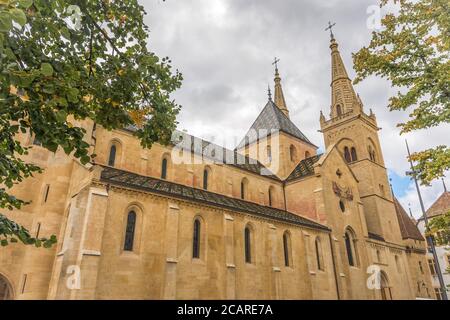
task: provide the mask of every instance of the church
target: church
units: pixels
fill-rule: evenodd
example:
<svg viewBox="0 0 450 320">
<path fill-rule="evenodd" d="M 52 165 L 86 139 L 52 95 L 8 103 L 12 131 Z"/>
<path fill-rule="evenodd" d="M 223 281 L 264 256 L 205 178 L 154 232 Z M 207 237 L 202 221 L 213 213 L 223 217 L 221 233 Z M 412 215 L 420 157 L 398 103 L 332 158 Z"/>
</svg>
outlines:
<svg viewBox="0 0 450 320">
<path fill-rule="evenodd" d="M 24 160 L 40 166 L 45 171 L 12 188 L 15 196 L 32 202 L 19 210 L 8 212 L 8 217 L 23 225 L 36 237 L 58 236 L 58 243 L 49 250 L 15 243 L 0 249 L 0 299 L 351 299 L 436 299 L 427 263 L 425 239 L 391 192 L 379 137 L 376 114 L 366 110 L 360 97 L 356 94 L 341 57 L 336 39 L 331 37 L 331 102 L 329 114 L 318 116 L 326 150 L 318 155 L 318 148 L 290 119 L 289 109 L 284 97 L 280 73 L 276 66 L 274 92 L 236 149 L 230 150 L 181 132 L 175 132 L 172 146 L 154 144 L 151 149 L 142 149 L 133 127 L 109 131 L 88 120 L 78 122 L 88 133 L 85 138 L 97 158 L 85 166 L 61 150 L 53 153 L 39 146 L 32 136 L 25 134 L 18 137 L 23 145 L 34 146 Z"/>
</svg>

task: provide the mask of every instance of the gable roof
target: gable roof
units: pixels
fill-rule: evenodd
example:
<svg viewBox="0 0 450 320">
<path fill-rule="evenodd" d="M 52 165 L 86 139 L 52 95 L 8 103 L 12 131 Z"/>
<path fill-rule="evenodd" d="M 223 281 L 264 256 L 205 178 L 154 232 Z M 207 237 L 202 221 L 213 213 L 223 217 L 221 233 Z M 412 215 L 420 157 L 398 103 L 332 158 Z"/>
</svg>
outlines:
<svg viewBox="0 0 450 320">
<path fill-rule="evenodd" d="M 450 192 L 446 191 L 432 204 L 432 205 L 426 212 L 427 217 L 429 218 L 437 216 L 442 215 L 450 211 Z M 423 218 L 422 216 L 419 220 L 420 220 L 424 219 Z"/>
<path fill-rule="evenodd" d="M 101 181 L 112 185 L 125 187 L 164 195 L 184 200 L 188 200 L 235 211 L 244 212 L 255 216 L 308 227 L 321 230 L 330 231 L 328 227 L 298 215 L 276 208 L 259 205 L 255 203 L 230 197 L 220 194 L 175 183 L 168 181 L 140 175 L 126 171 L 110 167 L 103 167 L 100 178 Z"/>
<path fill-rule="evenodd" d="M 323 154 L 319 154 L 321 155 L 316 155 L 305 159 L 301 161 L 300 162 L 291 173 L 286 180 L 286 181 L 290 181 L 304 177 L 309 176 L 314 174 L 314 164 L 319 161 Z"/>
<path fill-rule="evenodd" d="M 244 137 L 237 147 L 239 149 L 271 134 L 271 130 L 281 131 L 316 147 L 280 109 L 270 100 L 269 100 Z M 261 134 L 260 130 L 267 130 L 267 134 Z"/>
<path fill-rule="evenodd" d="M 401 234 L 403 239 L 411 239 L 416 240 L 423 241 L 425 240 L 421 234 L 419 230 L 415 224 L 408 215 L 397 199 L 398 198 L 394 197 L 394 203 L 397 216 L 399 223 Z"/>
</svg>

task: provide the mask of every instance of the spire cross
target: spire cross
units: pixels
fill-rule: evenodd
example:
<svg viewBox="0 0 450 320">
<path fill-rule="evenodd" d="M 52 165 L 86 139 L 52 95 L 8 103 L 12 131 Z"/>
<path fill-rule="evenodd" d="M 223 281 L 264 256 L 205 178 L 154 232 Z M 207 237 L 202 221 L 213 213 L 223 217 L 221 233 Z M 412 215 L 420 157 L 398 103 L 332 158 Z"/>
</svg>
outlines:
<svg viewBox="0 0 450 320">
<path fill-rule="evenodd" d="M 276 71 L 278 68 L 277 66 L 278 62 L 280 62 L 280 59 L 279 59 L 275 57 L 274 62 L 273 61 L 272 65 L 275 65 Z"/>
<path fill-rule="evenodd" d="M 334 39 L 334 35 L 332 29 L 336 24 L 337 23 L 331 23 L 329 20 L 328 25 L 328 27 L 324 30 L 327 31 L 329 30 L 330 32 L 331 39 Z"/>
</svg>

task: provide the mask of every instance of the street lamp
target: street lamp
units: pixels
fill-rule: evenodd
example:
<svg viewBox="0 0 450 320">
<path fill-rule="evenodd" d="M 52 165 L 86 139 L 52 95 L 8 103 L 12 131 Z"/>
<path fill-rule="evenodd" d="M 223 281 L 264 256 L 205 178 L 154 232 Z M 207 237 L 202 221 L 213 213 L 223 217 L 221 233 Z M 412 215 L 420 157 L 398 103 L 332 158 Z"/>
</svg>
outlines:
<svg viewBox="0 0 450 320">
<path fill-rule="evenodd" d="M 428 217 L 427 217 L 422 198 L 418 182 L 416 177 L 417 173 L 414 169 L 413 163 L 411 157 L 409 146 L 407 140 L 405 140 L 409 159 L 411 170 L 406 172 L 406 175 L 412 177 L 415 183 L 416 188 L 418 195 L 421 208 L 425 225 L 425 232 L 428 228 Z M 437 266 L 436 270 L 441 288 L 441 292 L 443 300 L 448 300 L 447 295 L 446 288 L 443 279 L 440 266 L 436 252 L 435 246 L 431 235 L 425 235 L 427 242 L 433 255 L 433 259 L 436 266 Z"/>
</svg>

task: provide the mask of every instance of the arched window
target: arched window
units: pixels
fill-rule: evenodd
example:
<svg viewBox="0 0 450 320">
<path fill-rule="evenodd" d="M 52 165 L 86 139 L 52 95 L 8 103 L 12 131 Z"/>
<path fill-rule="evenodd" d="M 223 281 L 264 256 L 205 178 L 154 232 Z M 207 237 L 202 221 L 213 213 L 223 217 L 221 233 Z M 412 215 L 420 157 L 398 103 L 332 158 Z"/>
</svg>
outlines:
<svg viewBox="0 0 450 320">
<path fill-rule="evenodd" d="M 369 158 L 370 160 L 375 162 L 377 161 L 376 158 L 376 153 L 374 145 L 372 140 L 370 138 L 369 140 L 369 144 L 368 148 Z"/>
<path fill-rule="evenodd" d="M 267 146 L 267 158 L 270 163 L 272 160 L 272 153 L 271 146 Z"/>
<path fill-rule="evenodd" d="M 355 148 L 353 146 L 351 149 L 351 157 L 352 161 L 357 161 L 357 153 Z"/>
<path fill-rule="evenodd" d="M 346 230 L 344 237 L 345 245 L 348 261 L 350 266 L 357 266 L 357 261 L 358 261 L 356 248 L 355 245 L 355 238 L 353 232 L 349 229 Z"/>
<path fill-rule="evenodd" d="M 297 150 L 294 145 L 290 145 L 290 160 L 293 162 L 297 161 Z"/>
<path fill-rule="evenodd" d="M 337 116 L 341 116 L 342 114 L 342 109 L 340 105 L 337 105 L 336 108 Z"/>
<path fill-rule="evenodd" d="M 251 240 L 251 230 L 249 226 L 247 226 L 246 228 L 245 226 L 244 236 L 245 258 L 245 262 L 248 263 L 252 263 Z"/>
<path fill-rule="evenodd" d="M 209 170 L 210 172 L 209 168 L 205 168 L 203 174 L 203 188 L 204 190 L 208 190 Z"/>
<path fill-rule="evenodd" d="M 241 199 L 246 199 L 248 196 L 248 181 L 245 177 L 243 180 L 242 178 L 241 185 Z"/>
<path fill-rule="evenodd" d="M 285 231 L 283 235 L 283 246 L 284 258 L 285 266 L 287 267 L 292 266 L 292 256 L 291 239 L 289 231 Z"/>
<path fill-rule="evenodd" d="M 136 219 L 136 215 L 135 211 L 130 211 L 128 214 L 127 219 L 127 223 L 125 232 L 124 251 L 133 251 L 134 238 L 135 234 Z"/>
<path fill-rule="evenodd" d="M 113 144 L 110 148 L 108 163 L 109 166 L 114 167 L 116 159 L 116 155 L 117 149 L 116 145 Z"/>
<path fill-rule="evenodd" d="M 312 157 L 311 156 L 310 152 L 308 151 L 306 151 L 305 154 L 305 159 Z"/>
<path fill-rule="evenodd" d="M 193 258 L 195 258 L 199 259 L 200 257 L 200 235 L 201 237 L 200 231 L 201 227 L 201 223 L 199 219 L 195 219 L 194 223 L 193 234 Z"/>
<path fill-rule="evenodd" d="M 316 258 L 317 262 L 317 266 L 318 270 L 324 270 L 323 259 L 322 251 L 321 242 L 319 237 L 317 237 L 315 241 Z"/>
<path fill-rule="evenodd" d="M 8 280 L 0 274 L 0 301 L 3 300 L 12 300 L 13 298 L 13 292 L 12 287 Z"/>
<path fill-rule="evenodd" d="M 167 158 L 163 158 L 162 162 L 161 173 L 161 179 L 167 179 L 167 170 L 168 162 Z"/>
<path fill-rule="evenodd" d="M 351 161 L 351 157 L 350 152 L 348 147 L 345 147 L 344 150 L 344 157 L 346 161 L 346 162 L 350 163 Z"/>
<path fill-rule="evenodd" d="M 273 196 L 274 198 L 274 187 L 270 186 L 272 187 L 269 187 L 268 194 L 269 202 L 269 206 L 273 206 L 274 201 Z"/>
</svg>

